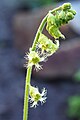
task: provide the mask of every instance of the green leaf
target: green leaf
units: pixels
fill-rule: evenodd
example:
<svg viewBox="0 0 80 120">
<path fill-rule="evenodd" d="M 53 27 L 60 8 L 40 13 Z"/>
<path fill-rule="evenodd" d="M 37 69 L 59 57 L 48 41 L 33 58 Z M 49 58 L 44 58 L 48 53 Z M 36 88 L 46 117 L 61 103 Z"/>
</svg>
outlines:
<svg viewBox="0 0 80 120">
<path fill-rule="evenodd" d="M 75 72 L 74 79 L 79 82 L 80 82 L 80 69 L 76 74 Z"/>
<path fill-rule="evenodd" d="M 68 108 L 67 113 L 69 117 L 74 118 L 79 118 L 80 120 L 80 96 L 73 96 L 69 98 L 68 103 Z"/>
</svg>

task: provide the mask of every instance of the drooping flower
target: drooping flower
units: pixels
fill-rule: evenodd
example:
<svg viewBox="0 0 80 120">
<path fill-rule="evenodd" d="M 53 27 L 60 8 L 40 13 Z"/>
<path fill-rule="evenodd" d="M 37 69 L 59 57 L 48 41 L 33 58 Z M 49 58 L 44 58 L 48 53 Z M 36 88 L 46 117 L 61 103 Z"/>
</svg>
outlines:
<svg viewBox="0 0 80 120">
<path fill-rule="evenodd" d="M 46 36 L 43 34 L 41 32 L 39 38 L 38 43 L 38 47 L 41 48 L 43 54 L 45 51 L 46 55 L 47 56 L 51 56 L 52 54 L 56 52 L 56 51 L 59 47 L 59 40 L 55 40 L 55 43 L 51 42 L 53 41 L 51 40 Z"/>
<path fill-rule="evenodd" d="M 41 103 L 42 104 L 46 102 L 47 96 L 46 98 L 47 91 L 44 87 L 42 90 L 42 93 L 40 93 L 38 88 L 36 87 L 30 86 L 30 89 L 29 96 L 30 94 L 29 101 L 31 103 L 31 107 L 35 107 L 35 109 L 38 105 L 39 100 Z"/>
</svg>

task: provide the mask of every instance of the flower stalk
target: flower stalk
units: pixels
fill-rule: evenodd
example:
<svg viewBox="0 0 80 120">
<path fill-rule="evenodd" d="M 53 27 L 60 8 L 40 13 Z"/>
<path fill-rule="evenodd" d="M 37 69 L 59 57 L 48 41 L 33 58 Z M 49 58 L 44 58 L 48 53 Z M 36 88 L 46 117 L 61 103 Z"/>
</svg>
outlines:
<svg viewBox="0 0 80 120">
<path fill-rule="evenodd" d="M 31 76 L 32 67 L 29 67 L 27 70 L 26 80 L 25 87 L 24 101 L 24 105 L 23 114 L 24 112 L 23 116 L 23 120 L 28 120 L 28 103 L 29 93 L 29 89 Z"/>
</svg>

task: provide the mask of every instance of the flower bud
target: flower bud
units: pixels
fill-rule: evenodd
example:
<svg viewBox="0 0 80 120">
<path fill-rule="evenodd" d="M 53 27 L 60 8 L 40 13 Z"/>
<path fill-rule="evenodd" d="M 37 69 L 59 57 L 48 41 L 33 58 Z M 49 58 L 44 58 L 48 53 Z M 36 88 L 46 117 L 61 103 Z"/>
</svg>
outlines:
<svg viewBox="0 0 80 120">
<path fill-rule="evenodd" d="M 74 10 L 70 10 L 72 9 L 68 10 L 68 12 L 70 12 L 74 15 L 76 15 L 76 11 Z"/>
<path fill-rule="evenodd" d="M 66 20 L 68 21 L 73 19 L 74 17 L 74 15 L 70 12 L 69 11 L 66 15 Z"/>
<path fill-rule="evenodd" d="M 71 8 L 71 3 L 64 3 L 62 6 L 62 10 L 65 11 Z"/>
</svg>

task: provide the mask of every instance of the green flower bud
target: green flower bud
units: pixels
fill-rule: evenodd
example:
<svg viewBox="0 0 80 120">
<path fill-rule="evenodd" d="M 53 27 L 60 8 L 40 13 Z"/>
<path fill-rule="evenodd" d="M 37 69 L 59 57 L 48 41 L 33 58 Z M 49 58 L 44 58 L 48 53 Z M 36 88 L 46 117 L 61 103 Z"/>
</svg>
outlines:
<svg viewBox="0 0 80 120">
<path fill-rule="evenodd" d="M 64 3 L 62 6 L 62 10 L 65 11 L 71 8 L 71 3 Z"/>
<path fill-rule="evenodd" d="M 74 17 L 74 15 L 70 12 L 69 11 L 66 15 L 66 20 L 68 21 L 73 19 Z"/>
<path fill-rule="evenodd" d="M 74 15 L 76 15 L 76 11 L 74 10 L 70 10 L 72 9 L 68 10 L 68 12 L 70 12 Z"/>
</svg>

